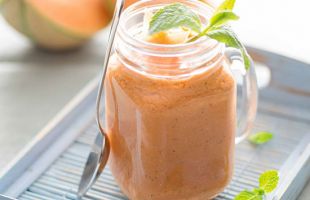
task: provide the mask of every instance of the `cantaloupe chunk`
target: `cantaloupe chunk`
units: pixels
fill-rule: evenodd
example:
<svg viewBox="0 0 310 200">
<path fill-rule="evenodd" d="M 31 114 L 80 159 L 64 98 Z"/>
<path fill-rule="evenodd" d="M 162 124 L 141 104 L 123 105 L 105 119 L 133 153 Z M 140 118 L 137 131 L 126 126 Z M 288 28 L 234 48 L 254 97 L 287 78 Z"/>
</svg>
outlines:
<svg viewBox="0 0 310 200">
<path fill-rule="evenodd" d="M 147 41 L 152 43 L 163 44 L 179 44 L 186 43 L 188 40 L 190 36 L 190 32 L 188 30 L 184 30 L 181 28 L 177 28 L 179 29 L 173 29 L 168 31 L 164 31 L 156 33 L 147 37 Z"/>
<path fill-rule="evenodd" d="M 150 43 L 166 45 L 171 45 L 182 44 L 186 43 L 189 39 L 195 35 L 196 34 L 189 29 L 184 27 L 182 27 L 176 28 L 165 31 L 158 32 L 151 35 L 150 36 L 148 31 L 151 18 L 152 20 L 153 13 L 150 12 L 146 10 L 144 16 L 143 24 L 142 39 Z M 179 68 L 181 65 L 181 58 L 177 56 L 162 57 L 154 56 L 145 56 L 145 61 L 151 65 L 156 67 L 161 66 L 160 68 L 166 68 L 167 72 L 159 72 L 164 75 L 168 75 L 173 72 L 170 71 L 170 70 Z M 166 47 L 164 46 L 158 46 L 157 49 L 159 51 L 166 51 Z"/>
<path fill-rule="evenodd" d="M 151 21 L 154 14 L 150 11 L 149 10 L 145 10 L 144 12 L 142 36 L 147 42 L 158 44 L 164 44 L 169 45 L 186 43 L 194 34 L 191 30 L 185 27 L 181 27 L 168 30 L 155 33 L 151 35 L 149 33 L 149 27 L 150 21 Z"/>
</svg>

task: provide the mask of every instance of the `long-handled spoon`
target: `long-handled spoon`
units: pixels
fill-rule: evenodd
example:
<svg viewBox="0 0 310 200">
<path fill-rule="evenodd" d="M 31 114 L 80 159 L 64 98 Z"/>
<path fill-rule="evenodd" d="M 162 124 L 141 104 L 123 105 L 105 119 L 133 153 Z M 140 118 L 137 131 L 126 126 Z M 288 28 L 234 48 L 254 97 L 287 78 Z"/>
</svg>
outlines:
<svg viewBox="0 0 310 200">
<path fill-rule="evenodd" d="M 95 182 L 102 172 L 107 162 L 109 156 L 110 150 L 110 144 L 106 132 L 105 132 L 101 121 L 101 117 L 100 106 L 104 83 L 105 78 L 110 57 L 112 50 L 113 43 L 119 22 L 122 11 L 124 7 L 125 0 L 117 0 L 113 18 L 110 32 L 103 66 L 103 71 L 101 79 L 98 90 L 96 105 L 96 118 L 100 133 L 99 132 L 92 147 L 89 155 L 79 184 L 78 193 L 78 199 L 80 199 L 85 195 L 88 190 Z"/>
</svg>

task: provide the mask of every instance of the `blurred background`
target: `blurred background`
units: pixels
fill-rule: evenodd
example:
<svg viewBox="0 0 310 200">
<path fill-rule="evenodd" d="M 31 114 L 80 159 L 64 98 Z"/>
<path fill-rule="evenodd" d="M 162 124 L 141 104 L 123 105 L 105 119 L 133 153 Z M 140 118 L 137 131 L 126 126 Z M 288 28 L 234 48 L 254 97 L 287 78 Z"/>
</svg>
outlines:
<svg viewBox="0 0 310 200">
<path fill-rule="evenodd" d="M 28 38 L 19 33 L 0 16 L 0 158 L 0 171 L 4 168 L 59 111 L 85 85 L 99 74 L 104 57 L 107 29 L 100 30 L 91 40 L 75 50 L 63 52 L 52 52 L 36 48 Z M 235 12 L 242 18 L 232 26 L 245 44 L 281 54 L 310 64 L 310 26 L 308 21 L 310 17 L 310 0 L 237 0 Z M 310 193 L 310 186 L 308 185 L 300 199 L 309 199 Z M 306 83 L 310 86 L 310 82 Z"/>
</svg>

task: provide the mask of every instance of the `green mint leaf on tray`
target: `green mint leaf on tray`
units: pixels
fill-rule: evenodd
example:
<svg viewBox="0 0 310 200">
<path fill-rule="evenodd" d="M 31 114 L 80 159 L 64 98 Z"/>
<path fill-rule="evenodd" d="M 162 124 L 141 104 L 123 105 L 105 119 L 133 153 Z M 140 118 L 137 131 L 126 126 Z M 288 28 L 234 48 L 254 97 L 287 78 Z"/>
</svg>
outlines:
<svg viewBox="0 0 310 200">
<path fill-rule="evenodd" d="M 260 189 L 264 190 L 266 192 L 264 193 L 269 193 L 273 191 L 277 186 L 279 181 L 279 176 L 277 171 L 275 170 L 270 170 L 265 172 L 260 176 L 259 181 L 259 185 Z"/>
<path fill-rule="evenodd" d="M 248 139 L 251 143 L 256 144 L 263 144 L 269 141 L 273 138 L 273 134 L 269 132 L 263 131 L 261 132 L 259 132 L 255 134 L 250 135 Z"/>
<path fill-rule="evenodd" d="M 174 3 L 169 5 L 162 8 L 154 14 L 150 22 L 149 27 L 149 33 L 152 34 L 159 32 L 164 31 L 175 28 L 181 27 L 185 27 L 190 29 L 198 33 L 201 31 L 201 22 L 199 16 L 185 5 L 180 3 Z"/>
<path fill-rule="evenodd" d="M 164 7 L 158 10 L 153 16 L 149 24 L 149 34 L 151 35 L 158 32 L 165 31 L 171 29 L 180 27 L 184 27 L 188 28 L 197 33 L 197 35 L 191 38 L 188 42 L 193 42 L 201 37 L 206 36 L 216 40 L 225 44 L 226 46 L 235 48 L 240 50 L 246 69 L 249 69 L 251 65 L 251 59 L 244 46 L 240 41 L 236 35 L 227 25 L 228 21 L 237 20 L 240 18 L 232 12 L 233 8 L 235 4 L 235 0 L 225 0 L 215 11 L 212 17 L 210 18 L 209 23 L 204 29 L 202 26 L 199 16 L 188 7 L 181 3 L 174 3 Z"/>
<path fill-rule="evenodd" d="M 246 191 L 243 191 L 237 195 L 234 199 L 235 200 L 263 200 L 263 195 L 261 195 L 253 191 L 249 191 L 245 190 Z"/>
<path fill-rule="evenodd" d="M 235 196 L 234 200 L 263 200 L 265 195 L 266 194 L 271 192 L 277 187 L 279 180 L 279 176 L 277 171 L 275 170 L 268 170 L 260 175 L 259 182 L 259 188 L 254 188 L 253 191 L 251 191 L 245 190 L 241 192 L 236 196 Z"/>
<path fill-rule="evenodd" d="M 254 188 L 253 191 L 255 193 L 259 195 L 263 195 L 261 196 L 265 195 L 265 191 L 262 189 L 258 188 Z"/>
</svg>

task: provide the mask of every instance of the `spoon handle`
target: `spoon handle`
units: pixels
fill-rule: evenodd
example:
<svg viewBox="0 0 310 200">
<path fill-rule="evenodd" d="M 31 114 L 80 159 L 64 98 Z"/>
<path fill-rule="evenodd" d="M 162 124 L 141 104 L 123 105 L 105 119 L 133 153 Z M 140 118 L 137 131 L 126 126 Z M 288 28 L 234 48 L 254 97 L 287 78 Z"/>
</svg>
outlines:
<svg viewBox="0 0 310 200">
<path fill-rule="evenodd" d="M 89 188 L 93 185 L 104 169 L 108 159 L 110 150 L 110 146 L 109 141 L 107 135 L 104 130 L 104 125 L 102 125 L 100 108 L 103 90 L 104 83 L 106 75 L 108 65 L 112 50 L 114 40 L 117 29 L 122 11 L 124 7 L 125 0 L 117 0 L 111 27 L 105 56 L 102 75 L 99 85 L 96 103 L 96 118 L 100 133 L 99 132 L 97 136 L 93 145 L 92 144 L 92 149 L 88 157 L 87 162 L 84 168 L 82 176 L 79 185 L 77 199 L 81 199 L 85 195 Z"/>
<path fill-rule="evenodd" d="M 112 23 L 111 29 L 109 35 L 108 43 L 107 47 L 103 66 L 103 70 L 101 80 L 99 84 L 98 92 L 97 96 L 96 105 L 96 118 L 99 129 L 102 134 L 105 135 L 105 134 L 101 120 L 100 109 L 101 100 L 102 96 L 104 83 L 109 62 L 112 50 L 114 40 L 117 29 L 122 11 L 124 7 L 125 1 L 126 0 L 117 0 L 113 18 Z"/>
</svg>

